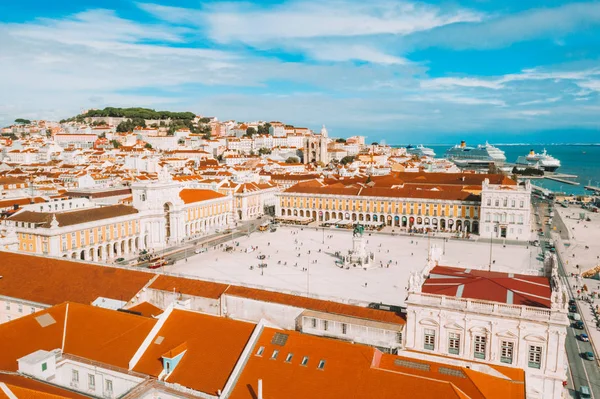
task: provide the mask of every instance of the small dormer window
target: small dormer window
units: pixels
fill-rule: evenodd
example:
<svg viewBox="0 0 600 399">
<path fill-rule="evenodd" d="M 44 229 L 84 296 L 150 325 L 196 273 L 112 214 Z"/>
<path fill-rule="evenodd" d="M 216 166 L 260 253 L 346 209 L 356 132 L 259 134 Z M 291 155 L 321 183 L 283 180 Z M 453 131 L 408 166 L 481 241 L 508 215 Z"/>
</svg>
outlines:
<svg viewBox="0 0 600 399">
<path fill-rule="evenodd" d="M 278 354 L 279 352 L 278 350 L 274 350 L 272 354 L 271 359 L 273 360 L 277 359 Z"/>
<path fill-rule="evenodd" d="M 320 360 L 319 365 L 318 363 L 318 368 L 319 370 L 323 370 L 325 365 L 325 360 Z"/>
</svg>

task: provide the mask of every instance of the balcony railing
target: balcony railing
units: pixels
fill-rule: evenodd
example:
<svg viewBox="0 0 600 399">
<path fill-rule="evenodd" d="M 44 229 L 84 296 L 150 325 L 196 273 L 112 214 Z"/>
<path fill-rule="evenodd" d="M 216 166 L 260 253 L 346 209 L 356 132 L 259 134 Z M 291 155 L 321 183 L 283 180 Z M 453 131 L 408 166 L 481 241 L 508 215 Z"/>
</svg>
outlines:
<svg viewBox="0 0 600 399">
<path fill-rule="evenodd" d="M 526 319 L 547 320 L 568 323 L 566 313 L 555 311 L 548 309 L 527 306 L 503 304 L 490 301 L 462 298 L 448 297 L 440 295 L 421 293 L 410 293 L 407 302 L 411 303 L 465 311 L 465 310 L 493 315 L 506 315 Z"/>
</svg>

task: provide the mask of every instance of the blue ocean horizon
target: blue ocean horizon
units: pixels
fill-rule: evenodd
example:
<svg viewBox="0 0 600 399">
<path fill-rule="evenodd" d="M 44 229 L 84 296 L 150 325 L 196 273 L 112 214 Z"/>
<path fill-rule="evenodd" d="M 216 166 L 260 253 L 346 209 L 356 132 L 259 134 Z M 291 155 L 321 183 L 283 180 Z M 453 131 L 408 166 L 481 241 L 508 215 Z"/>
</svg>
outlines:
<svg viewBox="0 0 600 399">
<path fill-rule="evenodd" d="M 563 192 L 576 195 L 591 194 L 590 192 L 583 187 L 590 184 L 600 188 L 600 143 L 582 143 L 540 144 L 522 143 L 498 144 L 490 143 L 504 151 L 508 163 L 515 163 L 518 157 L 527 155 L 531 149 L 538 153 L 546 149 L 547 153 L 561 161 L 561 166 L 555 173 L 577 175 L 574 181 L 579 182 L 579 186 L 571 185 L 545 179 L 536 179 L 534 184 L 556 192 Z M 446 151 L 457 143 L 451 144 L 422 144 L 433 149 L 436 154 L 436 158 L 443 158 Z M 407 145 L 397 144 L 392 147 L 403 147 Z M 475 146 L 480 143 L 466 143 L 471 146 Z M 422 143 L 411 143 L 417 145 Z"/>
</svg>

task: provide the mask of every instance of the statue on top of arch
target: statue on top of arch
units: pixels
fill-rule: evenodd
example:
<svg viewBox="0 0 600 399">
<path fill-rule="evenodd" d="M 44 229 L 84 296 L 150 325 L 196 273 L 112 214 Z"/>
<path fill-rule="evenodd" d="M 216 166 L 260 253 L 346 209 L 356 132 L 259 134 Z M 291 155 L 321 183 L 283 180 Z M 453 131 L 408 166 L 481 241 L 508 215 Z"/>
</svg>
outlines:
<svg viewBox="0 0 600 399">
<path fill-rule="evenodd" d="M 161 182 L 169 182 L 173 180 L 171 175 L 166 165 L 159 170 L 158 175 L 158 180 Z"/>
</svg>

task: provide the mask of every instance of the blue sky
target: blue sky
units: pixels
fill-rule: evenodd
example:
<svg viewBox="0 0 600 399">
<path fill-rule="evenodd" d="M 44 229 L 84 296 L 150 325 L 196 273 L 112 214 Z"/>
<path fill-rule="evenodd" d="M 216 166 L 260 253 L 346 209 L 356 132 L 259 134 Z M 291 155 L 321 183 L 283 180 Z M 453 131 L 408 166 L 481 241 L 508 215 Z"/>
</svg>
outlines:
<svg viewBox="0 0 600 399">
<path fill-rule="evenodd" d="M 227 120 L 276 120 L 317 129 L 324 123 L 333 136 L 360 134 L 390 143 L 446 143 L 465 138 L 473 142 L 538 142 L 559 141 L 600 142 L 600 2 L 464 0 L 437 2 L 332 0 L 254 1 L 183 1 L 153 2 L 118 0 L 47 1 L 24 0 L 0 3 L 0 125 L 7 125 L 16 117 L 58 119 L 76 114 L 82 109 L 109 106 L 137 106 L 194 112 Z"/>
</svg>

